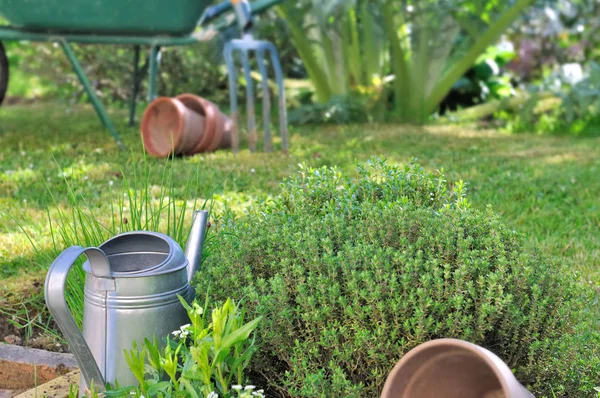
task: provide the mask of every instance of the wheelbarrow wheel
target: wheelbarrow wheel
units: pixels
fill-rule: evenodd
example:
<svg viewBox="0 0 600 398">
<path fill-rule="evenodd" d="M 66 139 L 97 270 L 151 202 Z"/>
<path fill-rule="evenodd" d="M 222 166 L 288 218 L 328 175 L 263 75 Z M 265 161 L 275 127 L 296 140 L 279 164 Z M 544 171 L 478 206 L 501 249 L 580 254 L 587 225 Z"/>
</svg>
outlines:
<svg viewBox="0 0 600 398">
<path fill-rule="evenodd" d="M 9 74 L 8 65 L 8 61 L 4 47 L 0 41 L 0 105 L 1 105 L 5 97 L 8 85 Z"/>
</svg>

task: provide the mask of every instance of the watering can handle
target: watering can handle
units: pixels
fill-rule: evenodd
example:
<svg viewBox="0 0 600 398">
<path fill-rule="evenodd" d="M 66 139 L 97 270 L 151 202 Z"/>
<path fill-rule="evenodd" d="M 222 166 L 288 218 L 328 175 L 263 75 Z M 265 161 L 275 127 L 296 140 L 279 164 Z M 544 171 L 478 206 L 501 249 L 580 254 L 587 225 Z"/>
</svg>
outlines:
<svg viewBox="0 0 600 398">
<path fill-rule="evenodd" d="M 110 274 L 110 265 L 104 252 L 97 248 L 86 248 L 74 246 L 63 251 L 55 260 L 50 267 L 45 282 L 45 298 L 47 306 L 67 341 L 80 366 L 82 374 L 88 386 L 93 382 L 95 389 L 100 392 L 104 391 L 105 385 L 104 378 L 91 351 L 70 312 L 65 299 L 65 285 L 68 272 L 79 257 L 85 253 L 89 260 L 94 275 L 114 281 Z"/>
</svg>

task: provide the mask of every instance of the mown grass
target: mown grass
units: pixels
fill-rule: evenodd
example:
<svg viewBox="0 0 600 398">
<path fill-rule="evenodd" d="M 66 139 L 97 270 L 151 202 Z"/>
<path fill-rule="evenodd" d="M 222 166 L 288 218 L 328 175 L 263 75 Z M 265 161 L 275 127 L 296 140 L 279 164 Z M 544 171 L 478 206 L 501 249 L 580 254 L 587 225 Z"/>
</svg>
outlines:
<svg viewBox="0 0 600 398">
<path fill-rule="evenodd" d="M 229 151 L 171 160 L 144 158 L 138 130 L 125 125 L 125 111 L 113 111 L 112 115 L 129 150 L 119 151 L 110 136 L 100 125 L 90 107 L 84 106 L 70 108 L 58 103 L 0 107 L 0 281 L 0 307 L 18 302 L 24 297 L 38 292 L 48 266 L 48 255 L 55 252 L 48 217 L 55 219 L 60 209 L 69 210 L 69 194 L 84 199 L 84 205 L 100 219 L 109 220 L 119 195 L 123 195 L 124 174 L 130 180 L 134 168 L 146 163 L 151 189 L 160 190 L 162 172 L 168 161 L 173 169 L 173 194 L 180 200 L 206 199 L 216 185 L 214 201 L 217 210 L 226 205 L 241 211 L 253 203 L 277 194 L 281 179 L 296 172 L 298 162 L 313 166 L 329 165 L 352 171 L 355 160 L 365 160 L 374 155 L 387 157 L 390 162 L 403 163 L 415 156 L 428 169 L 444 168 L 449 181 L 466 180 L 472 206 L 483 208 L 489 204 L 502 215 L 505 222 L 525 235 L 529 244 L 549 253 L 560 256 L 568 264 L 582 273 L 582 280 L 595 286 L 600 285 L 600 203 L 600 138 L 549 137 L 523 134 L 515 135 L 450 126 L 419 127 L 390 125 L 320 126 L 291 128 L 291 152 L 287 157 L 278 152 L 251 154 L 246 150 L 234 157 Z M 199 181 L 197 192 L 185 193 L 186 182 L 197 169 Z M 36 251 L 27 236 L 35 241 Z"/>
</svg>

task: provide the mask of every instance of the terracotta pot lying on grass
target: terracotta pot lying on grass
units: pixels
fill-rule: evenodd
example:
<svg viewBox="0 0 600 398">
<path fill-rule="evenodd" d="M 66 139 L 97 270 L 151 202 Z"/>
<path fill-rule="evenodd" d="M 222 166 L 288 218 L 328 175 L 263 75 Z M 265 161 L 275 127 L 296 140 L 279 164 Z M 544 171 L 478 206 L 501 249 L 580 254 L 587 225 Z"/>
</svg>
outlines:
<svg viewBox="0 0 600 398">
<path fill-rule="evenodd" d="M 232 123 L 230 118 L 223 114 L 215 104 L 208 100 L 193 94 L 181 94 L 175 98 L 180 101 L 188 108 L 204 116 L 205 120 L 204 137 L 198 144 L 196 148 L 196 153 L 203 152 L 211 152 L 217 149 L 227 148 L 231 148 L 231 137 Z"/>
<path fill-rule="evenodd" d="M 406 354 L 402 358 L 393 369 L 385 383 L 381 398 L 436 398 L 440 397 L 451 398 L 534 398 L 516 379 L 510 369 L 501 359 L 491 352 L 477 345 L 460 340 L 447 338 L 434 340 L 421 344 Z"/>
<path fill-rule="evenodd" d="M 226 148 L 231 146 L 231 122 L 229 118 L 221 113 L 217 106 L 209 101 L 193 94 L 184 94 L 175 98 L 159 97 L 148 106 L 144 113 L 141 124 L 141 133 L 145 148 L 150 155 L 158 157 L 166 157 L 172 154 L 178 156 L 191 155 L 202 152 L 210 152 L 220 148 Z"/>
</svg>

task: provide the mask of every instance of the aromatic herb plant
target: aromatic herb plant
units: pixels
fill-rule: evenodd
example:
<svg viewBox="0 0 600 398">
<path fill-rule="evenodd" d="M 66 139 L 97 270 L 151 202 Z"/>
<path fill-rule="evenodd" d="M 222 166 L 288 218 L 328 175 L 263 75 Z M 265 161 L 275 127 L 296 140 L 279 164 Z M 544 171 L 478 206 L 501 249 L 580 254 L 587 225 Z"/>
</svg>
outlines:
<svg viewBox="0 0 600 398">
<path fill-rule="evenodd" d="M 359 166 L 353 177 L 331 168 L 302 168 L 299 175 L 283 182 L 281 194 L 268 203 L 259 203 L 244 217 L 226 214 L 213 231 L 219 244 L 204 264 L 203 272 L 196 285 L 199 292 L 210 286 L 213 297 L 245 296 L 248 314 L 264 317 L 260 335 L 261 347 L 251 368 L 293 397 L 377 397 L 395 363 L 411 349 L 431 339 L 450 337 L 463 339 L 489 348 L 515 370 L 517 378 L 538 396 L 588 397 L 595 393 L 600 367 L 596 348 L 600 340 L 591 306 L 594 298 L 580 287 L 577 275 L 557 261 L 525 247 L 521 235 L 506 226 L 490 208 L 480 211 L 470 205 L 462 181 L 449 186 L 442 173 L 427 172 L 414 161 L 405 166 L 391 165 L 378 158 Z"/>
</svg>

